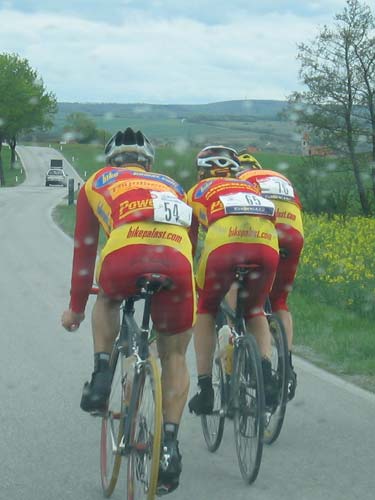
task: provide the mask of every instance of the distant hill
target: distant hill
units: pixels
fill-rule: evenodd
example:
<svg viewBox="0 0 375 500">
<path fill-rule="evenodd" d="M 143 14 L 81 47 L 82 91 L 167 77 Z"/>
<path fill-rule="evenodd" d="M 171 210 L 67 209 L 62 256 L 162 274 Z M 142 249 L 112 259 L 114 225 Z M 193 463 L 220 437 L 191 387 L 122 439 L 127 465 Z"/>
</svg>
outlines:
<svg viewBox="0 0 375 500">
<path fill-rule="evenodd" d="M 232 100 L 203 104 L 181 105 L 167 105 L 140 103 L 127 104 L 115 103 L 72 103 L 64 102 L 58 103 L 58 110 L 52 134 L 61 136 L 68 115 L 72 113 L 85 113 L 95 120 L 97 127 L 105 131 L 103 140 L 114 132 L 127 126 L 142 129 L 156 144 L 171 143 L 182 140 L 195 145 L 207 145 L 207 143 L 219 142 L 238 147 L 251 145 L 261 150 L 277 151 L 291 153 L 300 153 L 300 140 L 293 123 L 286 121 L 279 116 L 287 105 L 286 101 L 270 100 Z"/>
<path fill-rule="evenodd" d="M 193 115 L 207 114 L 214 115 L 236 115 L 260 118 L 276 118 L 278 114 L 286 107 L 286 101 L 268 100 L 233 100 L 206 104 L 186 105 L 165 105 L 141 103 L 130 104 L 108 103 L 58 103 L 59 114 L 66 115 L 75 112 L 82 112 L 93 115 L 120 114 L 148 115 L 153 114 L 166 117 L 185 117 Z"/>
</svg>

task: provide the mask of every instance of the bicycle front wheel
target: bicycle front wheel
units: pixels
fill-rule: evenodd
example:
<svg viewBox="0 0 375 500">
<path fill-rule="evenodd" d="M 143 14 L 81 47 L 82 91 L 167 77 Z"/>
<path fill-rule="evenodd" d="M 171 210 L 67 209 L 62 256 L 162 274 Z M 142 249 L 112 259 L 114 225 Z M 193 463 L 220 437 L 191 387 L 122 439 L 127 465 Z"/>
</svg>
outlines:
<svg viewBox="0 0 375 500">
<path fill-rule="evenodd" d="M 151 355 L 144 364 L 134 383 L 129 416 L 132 423 L 130 434 L 130 451 L 127 474 L 127 486 L 128 500 L 136 500 L 141 499 L 154 500 L 157 485 L 160 457 L 162 414 L 162 398 L 160 372 L 157 360 Z"/>
<path fill-rule="evenodd" d="M 266 417 L 264 438 L 265 444 L 272 444 L 278 437 L 281 431 L 285 417 L 288 394 L 288 372 L 289 368 L 288 357 L 288 348 L 287 339 L 284 327 L 280 319 L 272 313 L 268 318 L 269 325 L 271 333 L 271 343 L 272 348 L 271 359 L 273 377 L 276 381 L 278 389 L 278 403 L 276 408 L 271 412 L 266 411 Z"/>
<path fill-rule="evenodd" d="M 243 478 L 247 484 L 254 482 L 258 474 L 261 462 L 263 448 L 264 428 L 264 411 L 265 407 L 263 379 L 260 356 L 255 338 L 249 333 L 238 339 L 235 344 L 232 389 L 233 399 L 235 443 L 240 470 Z"/>
<path fill-rule="evenodd" d="M 123 355 L 119 353 L 117 346 L 113 350 L 110 361 L 110 367 L 112 371 L 112 382 L 110 395 L 106 415 L 102 418 L 101 435 L 100 464 L 101 468 L 101 479 L 104 497 L 109 497 L 112 493 L 116 485 L 118 478 L 122 457 L 120 449 L 120 444 L 122 440 L 124 431 L 123 398 Z"/>
<path fill-rule="evenodd" d="M 225 417 L 225 385 L 223 368 L 221 358 L 215 356 L 212 373 L 212 383 L 214 391 L 214 406 L 212 414 L 208 415 L 201 415 L 201 422 L 203 433 L 207 447 L 210 452 L 215 452 L 221 444 L 224 429 Z"/>
</svg>

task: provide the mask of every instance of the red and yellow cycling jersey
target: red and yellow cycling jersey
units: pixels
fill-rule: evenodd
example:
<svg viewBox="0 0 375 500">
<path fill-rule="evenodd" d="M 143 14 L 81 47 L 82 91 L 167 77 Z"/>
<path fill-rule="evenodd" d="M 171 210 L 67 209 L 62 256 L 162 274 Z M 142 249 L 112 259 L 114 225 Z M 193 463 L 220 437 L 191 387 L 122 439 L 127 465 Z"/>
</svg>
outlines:
<svg viewBox="0 0 375 500">
<path fill-rule="evenodd" d="M 170 177 L 158 173 L 146 172 L 141 168 L 135 166 L 131 168 L 119 168 L 108 166 L 97 172 L 88 179 L 84 186 L 89 204 L 94 212 L 107 235 L 114 229 L 126 223 L 144 220 L 154 220 L 155 206 L 153 192 L 168 192 L 185 202 L 186 195 L 182 187 Z"/>
<path fill-rule="evenodd" d="M 108 237 L 99 262 L 98 271 L 99 276 L 106 257 L 129 245 L 146 245 L 158 247 L 162 250 L 166 247 L 175 248 L 184 256 L 188 267 L 191 260 L 191 246 L 188 233 L 191 217 L 191 208 L 185 203 L 186 195 L 182 187 L 172 179 L 162 174 L 146 172 L 140 167 L 115 168 L 108 165 L 91 176 L 79 192 L 76 210 L 76 220 L 70 306 L 74 312 L 83 312 L 85 308 L 92 284 L 94 274 L 100 224 Z M 128 268 L 132 264 L 127 261 L 122 264 Z"/>
<path fill-rule="evenodd" d="M 292 288 L 304 242 L 301 210 L 302 206 L 298 196 L 288 178 L 277 172 L 270 170 L 255 170 L 251 169 L 243 172 L 238 175 L 239 178 L 253 182 L 257 182 L 261 190 L 262 196 L 272 199 L 276 208 L 276 226 L 278 237 L 279 245 L 282 250 L 280 259 L 271 292 L 269 296 L 273 311 L 288 310 L 287 301 L 288 295 Z"/>
<path fill-rule="evenodd" d="M 248 169 L 238 174 L 237 178 L 258 184 L 260 188 L 262 196 L 276 200 L 281 200 L 295 203 L 300 209 L 302 208 L 300 200 L 292 184 L 288 178 L 280 173 L 275 171 L 269 170 Z"/>
<path fill-rule="evenodd" d="M 243 180 L 230 178 L 208 178 L 200 181 L 188 191 L 187 197 L 187 201 L 193 210 L 193 221 L 191 229 L 191 237 L 194 247 L 196 243 L 198 228 L 200 223 L 206 229 L 216 221 L 228 216 L 239 215 L 254 215 L 274 220 L 275 207 L 273 203 L 260 195 L 259 187 L 255 184 Z"/>
<path fill-rule="evenodd" d="M 288 178 L 278 172 L 270 170 L 261 170 L 249 169 L 237 175 L 239 179 L 258 184 L 262 196 L 273 201 L 276 208 L 275 214 L 276 218 L 276 224 L 284 224 L 293 228 L 303 235 L 303 227 L 301 213 L 302 206 L 299 198 L 292 184 Z"/>
</svg>

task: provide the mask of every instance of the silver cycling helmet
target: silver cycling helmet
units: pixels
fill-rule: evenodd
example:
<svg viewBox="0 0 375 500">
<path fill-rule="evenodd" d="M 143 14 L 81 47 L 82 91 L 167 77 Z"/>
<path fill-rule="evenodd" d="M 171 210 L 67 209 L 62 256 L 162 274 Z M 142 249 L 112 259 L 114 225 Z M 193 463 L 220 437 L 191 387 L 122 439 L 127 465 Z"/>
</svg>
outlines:
<svg viewBox="0 0 375 500">
<path fill-rule="evenodd" d="M 240 162 L 236 150 L 222 145 L 212 145 L 204 148 L 199 152 L 196 158 L 196 165 L 201 177 L 233 177 L 240 169 Z"/>
<path fill-rule="evenodd" d="M 150 170 L 154 160 L 155 152 L 151 143 L 141 131 L 134 132 L 132 128 L 128 127 L 124 132 L 120 131 L 113 135 L 107 143 L 104 150 L 106 161 L 113 166 L 121 166 L 129 164 L 136 164 L 141 166 L 147 170 Z"/>
</svg>

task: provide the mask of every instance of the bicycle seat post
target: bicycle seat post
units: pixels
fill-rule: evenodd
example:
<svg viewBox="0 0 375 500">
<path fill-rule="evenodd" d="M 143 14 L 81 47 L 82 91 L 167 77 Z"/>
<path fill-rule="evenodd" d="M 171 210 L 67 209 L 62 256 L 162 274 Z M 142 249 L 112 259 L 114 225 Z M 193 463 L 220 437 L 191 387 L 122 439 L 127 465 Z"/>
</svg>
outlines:
<svg viewBox="0 0 375 500">
<path fill-rule="evenodd" d="M 236 268 L 235 279 L 238 285 L 237 293 L 236 308 L 235 314 L 236 322 L 241 321 L 244 313 L 244 284 L 245 278 L 249 272 L 249 268 L 239 267 Z M 238 326 L 236 323 L 236 328 L 238 331 Z"/>
<path fill-rule="evenodd" d="M 140 291 L 140 297 L 144 299 L 144 303 L 143 316 L 141 326 L 141 338 L 139 354 L 141 358 L 145 359 L 148 355 L 148 344 L 150 327 L 151 309 L 152 298 L 154 294 L 170 287 L 173 282 L 167 276 L 157 273 L 149 273 L 140 277 L 137 283 L 137 286 Z"/>
<path fill-rule="evenodd" d="M 151 312 L 151 301 L 153 293 L 152 289 L 150 289 L 149 284 L 147 281 L 144 287 L 141 291 L 142 296 L 143 296 L 145 301 L 144 306 L 142 322 L 141 327 L 142 331 L 148 331 L 149 329 L 149 324 Z"/>
<path fill-rule="evenodd" d="M 151 303 L 153 292 L 149 287 L 149 282 L 146 282 L 144 287 L 141 290 L 141 294 L 144 299 L 144 305 L 143 316 L 141 326 L 141 334 L 140 347 L 139 345 L 140 350 L 139 354 L 142 359 L 146 359 L 148 356 L 148 345 L 149 327 L 151 311 Z"/>
</svg>

